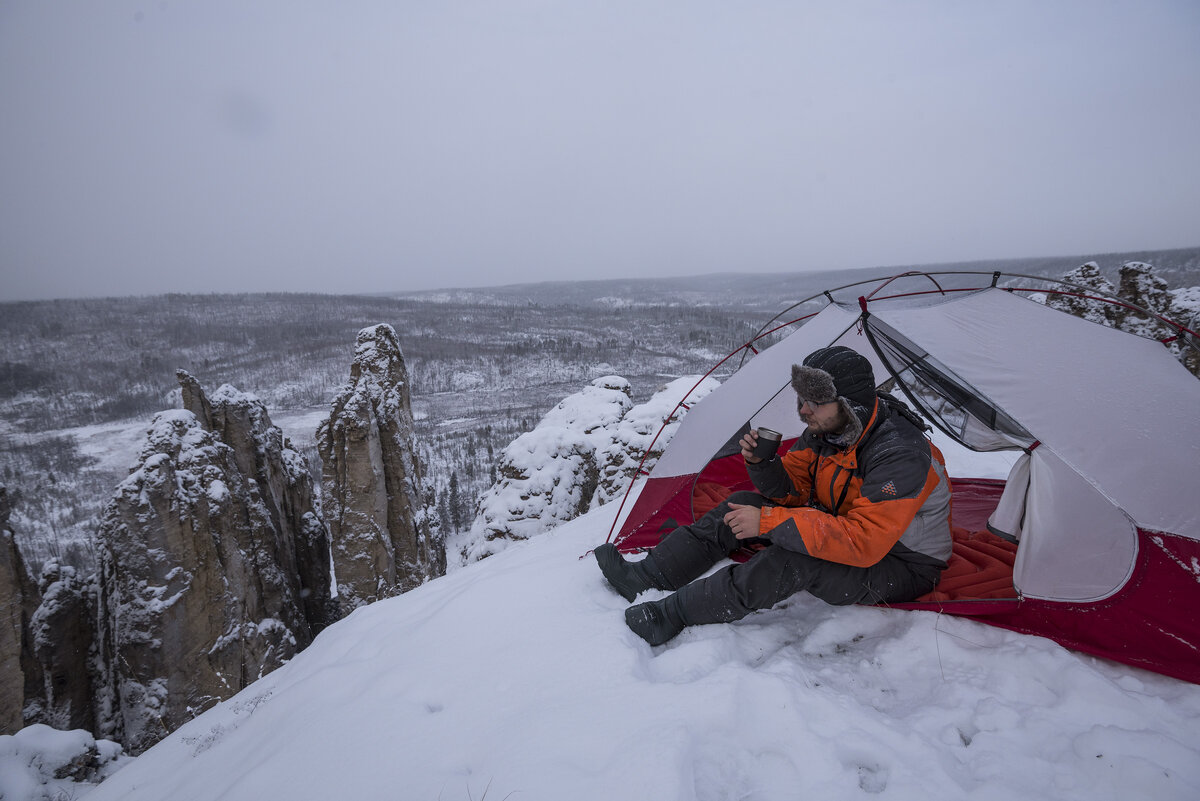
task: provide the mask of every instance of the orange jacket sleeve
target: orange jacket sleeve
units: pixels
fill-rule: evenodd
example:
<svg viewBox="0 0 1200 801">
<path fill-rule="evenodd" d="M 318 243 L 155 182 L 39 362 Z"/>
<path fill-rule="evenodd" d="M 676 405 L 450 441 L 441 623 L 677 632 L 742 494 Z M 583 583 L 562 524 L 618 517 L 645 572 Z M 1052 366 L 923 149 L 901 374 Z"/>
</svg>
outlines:
<svg viewBox="0 0 1200 801">
<path fill-rule="evenodd" d="M 838 498 L 825 496 L 831 493 L 839 497 L 845 489 L 846 495 L 838 515 L 807 507 L 781 506 L 763 508 L 759 533 L 782 547 L 843 564 L 865 567 L 879 562 L 902 537 L 940 480 L 936 471 L 931 468 L 931 453 L 928 447 L 921 450 L 906 448 L 889 449 L 866 465 L 861 479 L 833 459 L 822 460 L 817 469 L 817 496 L 830 508 Z M 789 463 L 787 473 L 796 481 L 800 463 Z M 812 466 L 808 463 L 802 474 L 807 476 Z"/>
</svg>

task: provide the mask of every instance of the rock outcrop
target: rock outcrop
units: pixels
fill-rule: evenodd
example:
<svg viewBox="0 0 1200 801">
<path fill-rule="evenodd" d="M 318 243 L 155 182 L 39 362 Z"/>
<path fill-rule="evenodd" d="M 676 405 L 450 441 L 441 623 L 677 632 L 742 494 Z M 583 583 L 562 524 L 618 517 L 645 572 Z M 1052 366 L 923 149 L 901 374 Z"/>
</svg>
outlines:
<svg viewBox="0 0 1200 801">
<path fill-rule="evenodd" d="M 424 497 L 422 472 L 413 447 L 413 421 L 407 370 L 396 333 L 390 325 L 380 324 L 359 331 L 349 384 L 332 400 L 330 417 L 317 428 L 318 447 L 323 463 L 323 505 L 331 539 L 338 597 L 344 614 L 372 601 L 405 592 L 445 572 L 445 545 Z"/>
<path fill-rule="evenodd" d="M 557 404 L 533 429 L 517 437 L 501 454 L 497 481 L 481 496 L 477 515 L 470 531 L 455 540 L 456 551 L 463 564 L 490 556 L 514 542 L 539 535 L 586 512 L 620 497 L 636 476 L 639 464 L 648 471 L 660 456 L 689 408 L 718 386 L 718 381 L 695 376 L 680 378 L 664 386 L 642 405 L 632 403 L 630 382 L 619 376 L 604 376 Z M 676 406 L 686 393 L 688 405 Z"/>
<path fill-rule="evenodd" d="M 1126 262 L 1119 271 L 1119 283 L 1117 294 L 1131 304 L 1170 318 L 1180 316 L 1174 307 L 1173 298 L 1166 281 L 1156 274 L 1152 265 L 1142 262 Z M 1169 328 L 1157 321 L 1147 320 L 1142 316 L 1128 310 L 1122 322 L 1127 322 L 1127 326 L 1145 325 L 1145 331 L 1134 331 L 1148 336 L 1170 335 Z"/>
<path fill-rule="evenodd" d="M 0 734 L 11 734 L 28 724 L 47 724 L 57 729 L 91 729 L 95 724 L 94 690 L 95 656 L 94 583 L 77 575 L 76 569 L 52 559 L 43 566 L 40 582 L 36 585 L 28 573 L 8 525 L 11 504 L 4 487 L 0 486 L 0 665 Z"/>
<path fill-rule="evenodd" d="M 1074 294 L 1052 294 L 1047 297 L 1046 305 L 1096 323 L 1111 326 L 1117 325 L 1125 310 L 1118 306 L 1095 299 Z M 1064 280 L 1093 292 L 1102 297 L 1117 297 L 1117 289 L 1101 274 L 1099 266 L 1096 262 L 1088 262 L 1064 274 Z"/>
<path fill-rule="evenodd" d="M 599 465 L 599 482 L 591 504 L 591 509 L 620 499 L 636 477 L 639 468 L 648 473 L 662 455 L 689 409 L 719 386 L 719 381 L 710 377 L 685 376 L 674 380 L 659 388 L 650 399 L 629 409 L 616 423 L 606 427 L 607 441 L 599 447 L 596 458 Z"/>
<path fill-rule="evenodd" d="M 581 391 L 565 398 L 546 414 L 533 429 L 519 436 L 505 448 L 499 461 L 497 482 L 480 497 L 478 515 L 460 547 L 464 562 L 476 561 L 504 549 L 510 542 L 528 539 L 588 511 L 599 484 L 601 472 L 597 452 L 611 442 L 609 427 L 616 424 L 633 405 L 630 382 L 619 376 L 604 376 L 593 381 Z"/>
<path fill-rule="evenodd" d="M 0 484 L 0 735 L 12 734 L 23 727 L 26 702 L 36 696 L 42 681 L 34 659 L 29 634 L 29 620 L 32 610 L 37 604 L 37 589 L 30 576 L 15 542 L 14 534 L 9 525 L 12 506 L 6 487 Z"/>
<path fill-rule="evenodd" d="M 1155 274 L 1153 266 L 1142 262 L 1128 262 L 1120 269 L 1118 294 L 1129 302 L 1182 325 L 1193 322 L 1194 316 L 1189 310 L 1176 303 L 1176 297 L 1163 279 Z M 1167 346 L 1176 358 L 1194 375 L 1200 376 L 1200 351 L 1176 337 L 1177 330 L 1155 319 L 1148 319 L 1142 315 L 1128 313 L 1121 322 L 1121 327 L 1140 335 L 1167 341 Z"/>
<path fill-rule="evenodd" d="M 181 370 L 176 373 L 181 386 L 184 408 L 194 414 L 204 427 L 231 448 L 241 474 L 249 479 L 249 490 L 255 491 L 271 522 L 277 541 L 284 544 L 278 553 L 281 568 L 298 579 L 298 587 L 311 637 L 338 618 L 336 604 L 331 601 L 330 544 L 319 501 L 307 461 L 271 422 L 265 405 L 254 396 L 224 385 L 209 399 L 195 378 Z"/>
<path fill-rule="evenodd" d="M 65 801 L 82 797 L 102 781 L 132 761 L 119 744 L 106 740 L 98 740 L 85 730 L 60 730 L 36 722 L 10 736 L 0 735 L 0 798 L 9 801 Z"/>
<path fill-rule="evenodd" d="M 1085 319 L 1149 338 L 1165 341 L 1168 348 L 1194 375 L 1200 376 L 1200 351 L 1177 338 L 1175 329 L 1152 315 L 1157 315 L 1183 325 L 1194 319 L 1194 313 L 1176 302 L 1176 296 L 1161 277 L 1156 274 L 1152 265 L 1142 262 L 1127 262 L 1119 270 L 1119 286 L 1115 287 L 1100 272 L 1099 266 L 1094 262 L 1089 262 L 1067 273 L 1063 279 L 1103 296 L 1116 297 L 1134 306 L 1149 312 L 1149 316 L 1127 306 L 1103 302 L 1091 298 L 1066 295 L 1049 295 L 1047 305 Z"/>
<path fill-rule="evenodd" d="M 137 464 L 106 507 L 97 536 L 99 571 L 99 661 L 102 670 L 101 715 L 97 733 L 120 742 L 136 754 L 211 705 L 233 694 L 290 659 L 328 619 L 328 553 L 305 462 L 270 422 L 260 401 L 224 386 L 209 400 L 187 373 L 179 375 L 188 409 L 160 413 L 153 421 Z"/>
<path fill-rule="evenodd" d="M 96 720 L 94 677 L 96 670 L 94 582 L 79 576 L 75 568 L 52 560 L 43 565 L 39 586 L 41 601 L 30 621 L 30 633 L 34 652 L 43 681 L 36 720 L 59 730 L 92 729 Z"/>
</svg>

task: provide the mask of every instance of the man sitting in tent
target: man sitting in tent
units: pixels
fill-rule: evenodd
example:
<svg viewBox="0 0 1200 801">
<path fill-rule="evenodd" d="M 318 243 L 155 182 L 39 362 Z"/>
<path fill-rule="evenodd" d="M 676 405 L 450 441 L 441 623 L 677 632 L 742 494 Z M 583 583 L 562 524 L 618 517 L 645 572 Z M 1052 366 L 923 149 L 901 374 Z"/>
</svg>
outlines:
<svg viewBox="0 0 1200 801">
<path fill-rule="evenodd" d="M 628 627 L 652 645 L 663 644 L 691 625 L 734 621 L 805 590 L 831 604 L 908 602 L 934 589 L 952 551 L 949 517 L 950 491 L 941 454 L 923 435 L 924 424 L 902 402 L 877 391 L 870 361 L 850 348 L 835 346 L 816 351 L 792 368 L 792 383 L 806 431 L 786 455 L 763 460 L 753 456 L 758 430 L 749 431 L 739 442 L 749 475 L 758 492 L 735 492 L 695 523 L 674 529 L 640 561 L 626 561 L 610 542 L 594 551 L 607 582 L 630 602 L 649 588 L 675 591 L 661 600 L 633 605 L 625 613 Z M 733 564 L 701 580 L 696 579 L 743 544 L 746 539 L 766 545 L 745 563 Z"/>
</svg>

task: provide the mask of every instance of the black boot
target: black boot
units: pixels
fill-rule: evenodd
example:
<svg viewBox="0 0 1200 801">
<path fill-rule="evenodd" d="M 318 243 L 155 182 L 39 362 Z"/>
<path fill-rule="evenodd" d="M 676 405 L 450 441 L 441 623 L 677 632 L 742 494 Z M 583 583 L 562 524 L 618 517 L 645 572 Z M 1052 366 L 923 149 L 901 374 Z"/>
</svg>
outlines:
<svg viewBox="0 0 1200 801">
<path fill-rule="evenodd" d="M 682 616 L 678 593 L 658 601 L 653 601 L 635 605 L 628 608 L 625 613 L 626 623 L 632 631 L 653 646 L 661 645 L 678 635 L 686 626 Z"/>
<path fill-rule="evenodd" d="M 708 624 L 733 622 L 746 616 L 757 608 L 768 608 L 774 601 L 763 606 L 751 607 L 734 581 L 733 568 L 738 566 L 730 566 L 704 578 L 685 585 L 669 596 L 657 601 L 638 604 L 626 609 L 626 623 L 632 630 L 652 645 L 660 645 L 675 637 L 686 627 Z"/>
<path fill-rule="evenodd" d="M 595 557 L 604 576 L 611 586 L 628 601 L 633 602 L 637 595 L 651 588 L 664 589 L 671 589 L 652 560 L 651 554 L 639 562 L 627 562 L 612 543 L 606 543 L 594 549 Z"/>
</svg>

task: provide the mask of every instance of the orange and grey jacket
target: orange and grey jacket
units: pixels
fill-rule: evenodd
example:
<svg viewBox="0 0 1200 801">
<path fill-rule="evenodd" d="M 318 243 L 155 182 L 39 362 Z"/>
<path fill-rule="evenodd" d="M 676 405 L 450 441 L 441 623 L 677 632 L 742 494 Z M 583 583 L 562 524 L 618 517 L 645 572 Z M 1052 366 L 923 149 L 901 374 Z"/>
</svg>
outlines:
<svg viewBox="0 0 1200 801">
<path fill-rule="evenodd" d="M 907 416 L 908 408 L 890 396 L 880 394 L 863 423 L 863 432 L 852 446 L 840 449 L 823 436 L 806 431 L 785 456 L 746 466 L 756 489 L 778 505 L 762 507 L 760 535 L 781 547 L 833 562 L 862 567 L 874 565 L 890 553 L 909 561 L 945 567 L 952 545 L 949 518 L 950 490 L 942 455 Z"/>
</svg>

